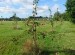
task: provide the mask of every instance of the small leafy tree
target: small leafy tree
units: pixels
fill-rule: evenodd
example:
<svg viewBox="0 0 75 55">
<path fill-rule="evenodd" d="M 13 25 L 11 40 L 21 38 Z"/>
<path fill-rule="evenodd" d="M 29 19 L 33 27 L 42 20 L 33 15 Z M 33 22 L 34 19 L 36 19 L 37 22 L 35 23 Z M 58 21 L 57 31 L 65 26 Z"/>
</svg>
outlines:
<svg viewBox="0 0 75 55">
<path fill-rule="evenodd" d="M 1 22 L 1 26 L 3 24 L 3 20 L 2 15 L 0 20 Z"/>
<path fill-rule="evenodd" d="M 13 25 L 14 23 L 14 27 L 12 28 L 17 29 L 18 29 L 18 16 L 17 18 L 16 13 L 10 18 L 14 21 Z"/>
<path fill-rule="evenodd" d="M 37 5 L 39 0 L 33 0 L 33 12 L 32 12 L 33 14 L 33 18 L 32 19 L 28 19 L 27 23 L 28 27 L 31 21 L 32 23 L 31 22 L 31 26 L 30 30 L 31 28 L 31 32 L 33 35 L 33 47 L 34 45 L 33 50 L 33 55 L 38 55 L 39 51 L 38 53 L 39 49 L 37 43 L 37 41 L 36 30 L 37 32 L 36 28 L 37 24 L 35 20 L 36 20 L 35 17 L 37 14 Z"/>
<path fill-rule="evenodd" d="M 53 31 L 54 23 L 53 21 L 54 21 L 51 14 L 51 10 L 49 9 L 50 14 L 49 19 L 51 23 L 52 31 L 53 33 L 54 29 Z"/>
<path fill-rule="evenodd" d="M 57 9 L 57 13 L 56 11 L 54 15 L 54 20 L 56 21 L 60 21 L 61 25 L 63 21 L 64 18 L 66 21 L 67 16 L 66 18 L 67 14 L 66 16 L 64 12 L 63 14 L 58 11 L 58 7 Z"/>
<path fill-rule="evenodd" d="M 60 15 L 61 15 L 59 11 L 58 12 L 58 8 L 57 7 L 57 12 L 55 12 L 54 17 L 54 18 L 56 21 L 60 21 Z"/>
<path fill-rule="evenodd" d="M 33 28 L 33 41 L 35 49 L 34 47 L 33 51 L 34 51 L 33 55 L 38 55 L 38 50 L 39 52 L 37 43 L 36 30 L 36 26 L 37 26 L 35 21 L 35 17 L 37 14 L 37 5 L 39 0 L 34 0 L 33 3 L 33 18 L 34 16 L 33 21 L 33 26 L 32 24 Z"/>
</svg>

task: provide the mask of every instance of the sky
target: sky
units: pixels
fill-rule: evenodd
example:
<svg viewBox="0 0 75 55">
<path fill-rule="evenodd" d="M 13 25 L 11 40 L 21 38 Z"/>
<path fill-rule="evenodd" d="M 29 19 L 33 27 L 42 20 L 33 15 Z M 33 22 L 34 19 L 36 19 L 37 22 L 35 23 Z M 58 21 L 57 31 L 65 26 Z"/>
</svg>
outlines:
<svg viewBox="0 0 75 55">
<path fill-rule="evenodd" d="M 32 16 L 33 6 L 33 0 L 0 0 L 0 17 L 3 16 L 1 17 L 7 18 L 11 17 L 15 12 L 17 16 L 21 18 L 25 18 L 29 16 Z M 57 7 L 60 13 L 64 13 L 66 9 L 65 5 L 66 1 L 67 0 L 39 0 L 37 11 L 38 15 L 37 13 L 37 16 L 49 16 L 50 14 L 49 10 L 47 9 L 51 9 L 52 13 L 52 15 L 57 11 Z"/>
</svg>

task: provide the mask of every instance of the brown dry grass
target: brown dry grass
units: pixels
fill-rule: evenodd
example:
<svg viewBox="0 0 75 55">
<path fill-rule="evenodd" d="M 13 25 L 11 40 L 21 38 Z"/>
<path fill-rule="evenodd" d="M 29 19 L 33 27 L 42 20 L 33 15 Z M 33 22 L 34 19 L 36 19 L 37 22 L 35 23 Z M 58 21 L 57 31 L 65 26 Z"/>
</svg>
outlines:
<svg viewBox="0 0 75 55">
<path fill-rule="evenodd" d="M 23 53 L 30 54 L 28 53 L 32 53 L 33 49 L 33 40 L 27 39 L 25 43 L 24 44 L 23 49 Z"/>
</svg>

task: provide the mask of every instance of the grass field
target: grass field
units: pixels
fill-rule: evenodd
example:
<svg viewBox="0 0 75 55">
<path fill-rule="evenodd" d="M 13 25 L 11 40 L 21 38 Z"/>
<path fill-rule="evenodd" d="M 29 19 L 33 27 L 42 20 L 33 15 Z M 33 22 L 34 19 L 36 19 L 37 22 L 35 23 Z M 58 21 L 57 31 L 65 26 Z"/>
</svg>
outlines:
<svg viewBox="0 0 75 55">
<path fill-rule="evenodd" d="M 56 32 L 52 33 L 52 29 L 51 25 L 49 21 L 45 21 L 45 23 L 44 21 L 45 25 L 41 25 L 37 26 L 37 37 L 38 41 L 37 39 L 38 45 L 40 48 L 41 49 L 46 51 L 48 53 L 46 54 L 42 54 L 44 55 L 54 55 L 54 52 L 58 52 L 59 55 L 75 55 L 75 53 L 73 52 L 75 49 L 75 24 L 70 23 L 72 22 L 67 21 L 63 21 L 62 25 L 59 21 L 57 23 L 55 20 L 54 25 L 54 31 Z M 24 46 L 25 43 L 27 39 L 32 39 L 33 35 L 32 34 L 28 34 L 28 31 L 27 30 L 31 27 L 27 26 L 26 25 L 23 21 L 19 21 L 18 24 L 18 26 L 21 28 L 18 30 L 14 30 L 13 27 L 13 21 L 3 21 L 3 23 L 4 24 L 0 25 L 0 55 L 24 55 L 22 53 Z M 46 35 L 44 39 L 43 38 L 41 34 L 39 33 L 44 32 Z M 51 52 L 48 54 L 49 50 Z M 40 21 L 39 21 L 40 23 L 42 22 Z M 66 51 L 68 52 L 65 52 Z"/>
</svg>

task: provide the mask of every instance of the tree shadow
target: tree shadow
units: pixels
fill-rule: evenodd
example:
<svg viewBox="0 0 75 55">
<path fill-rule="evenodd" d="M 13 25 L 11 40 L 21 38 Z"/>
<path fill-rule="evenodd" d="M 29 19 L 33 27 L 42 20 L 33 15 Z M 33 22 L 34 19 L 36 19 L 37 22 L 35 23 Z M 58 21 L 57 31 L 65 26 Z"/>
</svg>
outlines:
<svg viewBox="0 0 75 55">
<path fill-rule="evenodd" d="M 47 50 L 43 50 L 39 55 L 50 55 L 51 52 Z"/>
<path fill-rule="evenodd" d="M 61 53 L 59 54 L 64 53 L 64 55 L 75 55 L 75 50 L 69 49 L 64 49 L 66 50 L 54 51 L 44 50 L 38 55 L 57 55 L 55 54 L 59 55 L 57 54 Z"/>
<path fill-rule="evenodd" d="M 63 52 L 67 55 L 75 55 L 75 50 L 69 49 L 67 49 L 67 50 Z"/>
<path fill-rule="evenodd" d="M 75 50 L 70 49 L 58 50 L 54 50 L 52 51 L 48 49 L 39 49 L 41 50 L 40 54 L 38 51 L 39 54 L 36 55 L 63 55 L 61 54 L 66 55 L 75 55 Z M 22 55 L 34 55 L 30 53 L 27 54 L 23 53 Z"/>
</svg>

